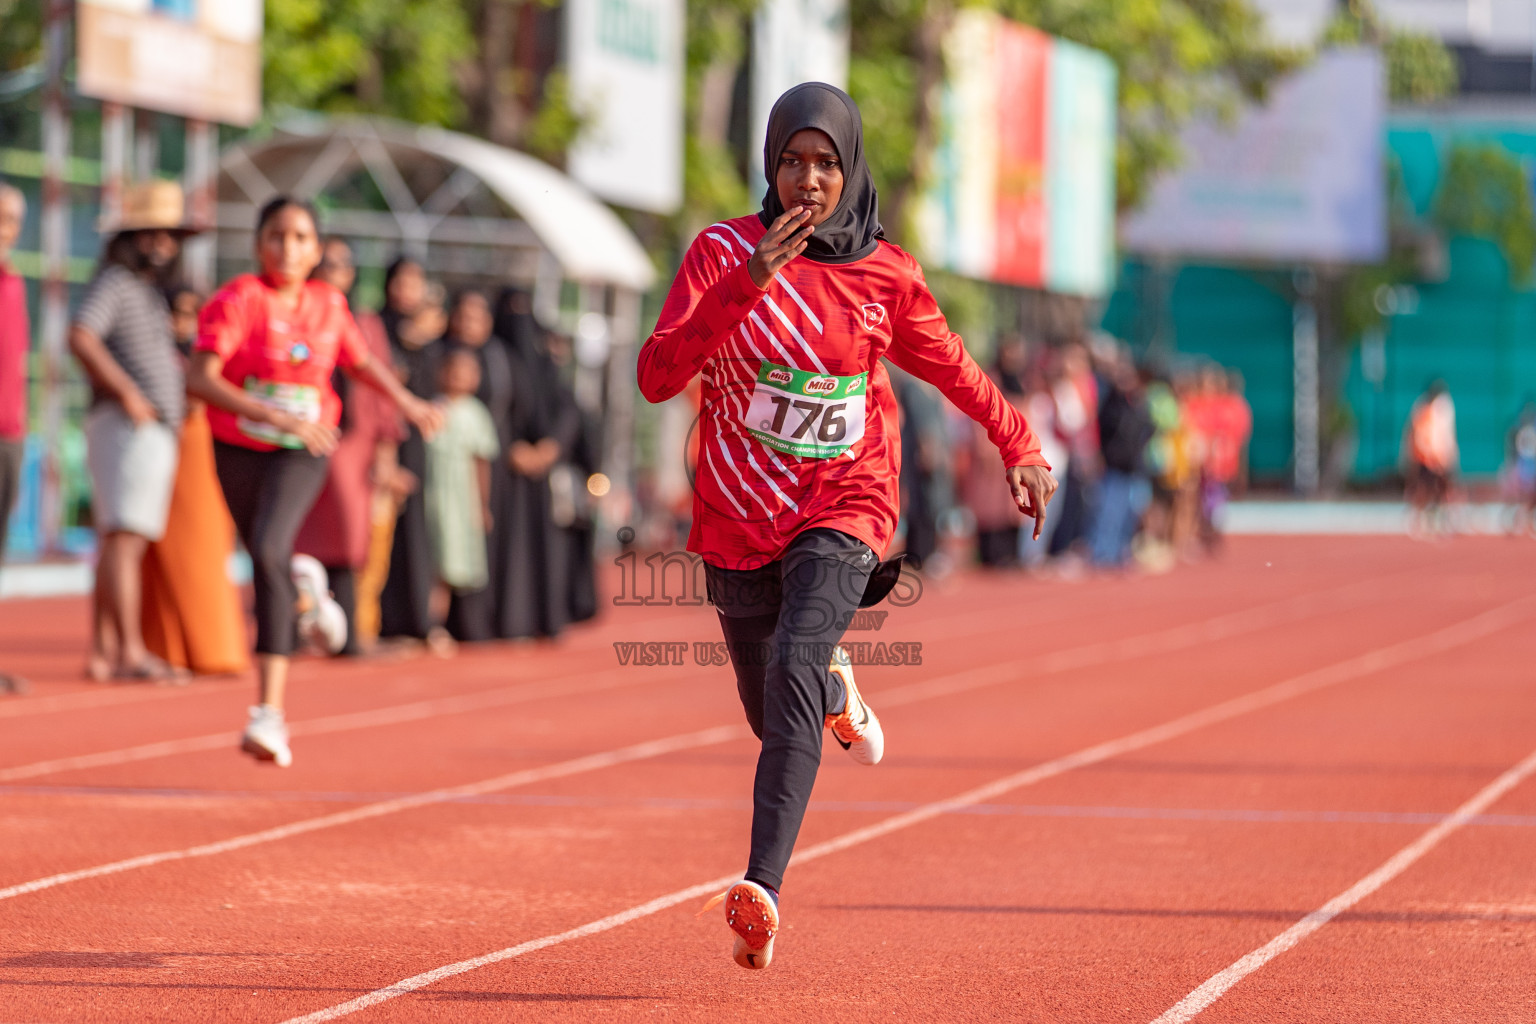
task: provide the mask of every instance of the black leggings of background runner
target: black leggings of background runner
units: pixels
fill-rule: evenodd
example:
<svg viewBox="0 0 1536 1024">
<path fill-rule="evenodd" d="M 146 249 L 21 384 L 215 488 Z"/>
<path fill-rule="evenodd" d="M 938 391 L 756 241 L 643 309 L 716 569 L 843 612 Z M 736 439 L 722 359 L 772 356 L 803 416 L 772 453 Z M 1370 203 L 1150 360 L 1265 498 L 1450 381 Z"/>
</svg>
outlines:
<svg viewBox="0 0 1536 1024">
<path fill-rule="evenodd" d="M 296 646 L 295 602 L 297 594 L 290 570 L 296 535 L 326 481 L 328 458 L 310 455 L 307 451 L 284 449 L 262 452 L 216 440 L 214 448 L 217 473 L 227 505 L 252 562 L 257 634 L 255 649 L 258 654 L 290 655 Z"/>
<path fill-rule="evenodd" d="M 747 879 L 779 889 L 809 800 L 820 763 L 825 715 L 843 710 L 844 687 L 828 670 L 834 646 L 840 641 L 863 595 L 876 559 L 868 545 L 831 528 L 814 528 L 797 535 L 779 560 L 754 570 L 726 570 L 705 564 L 709 592 L 719 614 L 747 720 L 762 742 L 754 786 L 754 809 Z"/>
</svg>

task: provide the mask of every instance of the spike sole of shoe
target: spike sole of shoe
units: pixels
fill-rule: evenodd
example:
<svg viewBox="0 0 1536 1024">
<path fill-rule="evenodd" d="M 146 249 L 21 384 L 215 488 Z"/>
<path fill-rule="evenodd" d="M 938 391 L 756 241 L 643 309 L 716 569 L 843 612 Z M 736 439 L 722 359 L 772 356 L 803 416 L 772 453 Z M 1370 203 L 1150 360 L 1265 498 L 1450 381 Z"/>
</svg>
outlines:
<svg viewBox="0 0 1536 1024">
<path fill-rule="evenodd" d="M 771 962 L 773 941 L 778 929 L 778 915 L 771 898 L 763 888 L 746 881 L 735 884 L 727 893 L 724 901 L 727 924 L 736 935 L 733 957 L 739 965 L 749 969 L 762 969 Z"/>
</svg>

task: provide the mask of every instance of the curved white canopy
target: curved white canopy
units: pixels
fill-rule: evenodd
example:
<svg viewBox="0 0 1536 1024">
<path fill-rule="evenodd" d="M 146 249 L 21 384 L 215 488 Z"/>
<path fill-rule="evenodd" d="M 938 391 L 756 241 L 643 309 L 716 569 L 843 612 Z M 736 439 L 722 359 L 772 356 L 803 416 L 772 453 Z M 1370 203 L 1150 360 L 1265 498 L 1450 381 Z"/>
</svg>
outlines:
<svg viewBox="0 0 1536 1024">
<path fill-rule="evenodd" d="M 271 136 L 234 147 L 221 160 L 219 186 L 220 224 L 235 227 L 250 223 L 244 212 L 223 216 L 231 204 L 248 208 L 281 191 L 312 197 L 366 169 L 390 210 L 388 214 L 354 211 L 355 218 L 392 218 L 391 233 L 405 240 L 426 243 L 439 241 L 518 245 L 534 241 L 553 257 L 566 279 L 642 291 L 654 284 L 657 271 L 634 235 L 612 210 L 560 171 L 531 156 L 453 131 L 372 118 L 299 115 L 282 121 Z M 524 223 L 533 236 L 492 224 L 509 213 Z"/>
</svg>

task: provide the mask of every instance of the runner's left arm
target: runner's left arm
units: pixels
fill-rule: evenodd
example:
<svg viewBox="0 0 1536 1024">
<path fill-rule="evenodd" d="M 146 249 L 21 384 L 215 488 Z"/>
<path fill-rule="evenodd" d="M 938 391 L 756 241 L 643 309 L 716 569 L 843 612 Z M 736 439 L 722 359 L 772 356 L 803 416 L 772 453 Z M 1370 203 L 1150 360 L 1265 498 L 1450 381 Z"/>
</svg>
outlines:
<svg viewBox="0 0 1536 1024">
<path fill-rule="evenodd" d="M 1057 486 L 1038 440 L 1021 413 L 1005 397 L 964 348 L 961 338 L 950 330 L 914 259 L 908 256 L 912 278 L 907 295 L 899 304 L 893 320 L 893 341 L 886 355 L 895 365 L 937 386 L 957 408 L 986 429 L 989 439 L 1003 457 L 1006 481 L 1019 512 L 1034 519 L 1033 537 L 1037 540 L 1043 535 L 1047 506 Z"/>
</svg>

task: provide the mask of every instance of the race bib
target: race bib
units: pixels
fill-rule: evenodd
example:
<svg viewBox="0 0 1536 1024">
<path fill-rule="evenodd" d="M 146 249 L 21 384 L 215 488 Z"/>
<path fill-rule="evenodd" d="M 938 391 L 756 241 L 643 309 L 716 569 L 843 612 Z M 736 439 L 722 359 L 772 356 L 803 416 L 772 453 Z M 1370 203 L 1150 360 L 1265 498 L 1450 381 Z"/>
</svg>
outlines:
<svg viewBox="0 0 1536 1024">
<path fill-rule="evenodd" d="M 246 394 L 267 406 L 287 413 L 306 422 L 319 422 L 321 412 L 321 394 L 319 388 L 311 385 L 265 381 L 253 377 L 245 379 L 244 388 Z M 269 423 L 258 423 L 242 417 L 237 420 L 238 429 L 246 436 L 261 442 L 291 449 L 301 449 L 306 446 L 297 436 L 279 430 Z"/>
<path fill-rule="evenodd" d="M 830 458 L 840 455 L 861 439 L 865 428 L 867 373 L 843 377 L 791 369 L 764 361 L 761 367 L 743 425 L 759 441 L 775 450 L 800 457 Z"/>
</svg>

